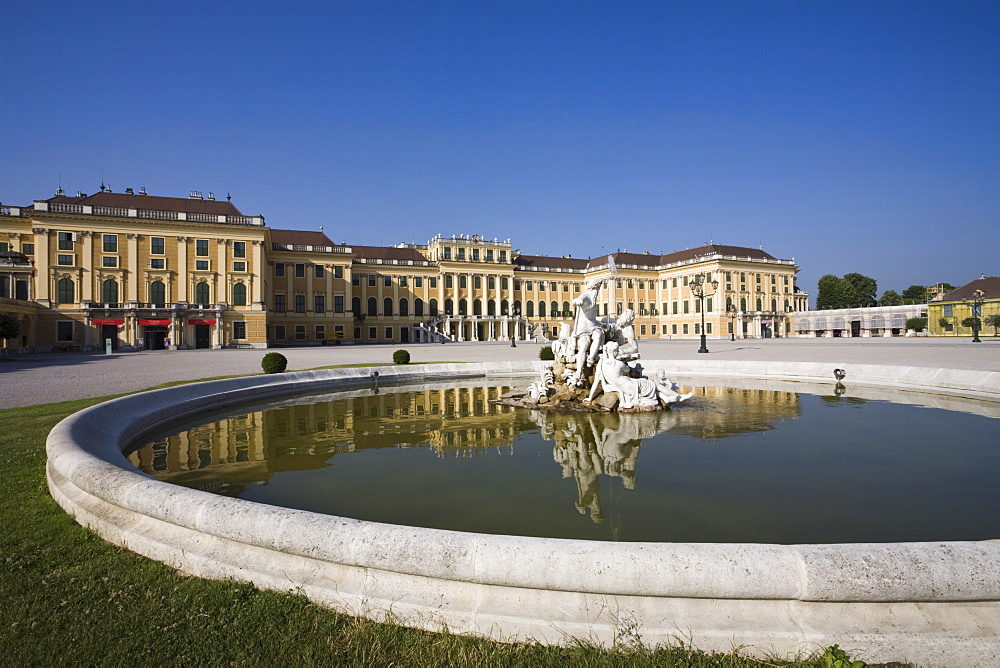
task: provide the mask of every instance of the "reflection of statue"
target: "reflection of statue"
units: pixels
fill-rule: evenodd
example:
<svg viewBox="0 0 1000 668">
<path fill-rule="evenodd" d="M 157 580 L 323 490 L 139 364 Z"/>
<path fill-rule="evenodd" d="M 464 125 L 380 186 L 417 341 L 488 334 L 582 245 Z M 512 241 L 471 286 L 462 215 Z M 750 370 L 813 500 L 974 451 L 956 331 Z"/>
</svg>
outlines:
<svg viewBox="0 0 1000 668">
<path fill-rule="evenodd" d="M 625 489 L 634 489 L 636 485 L 636 465 L 642 438 L 651 438 L 672 426 L 678 418 L 668 412 L 653 413 L 641 415 L 592 413 L 586 414 L 563 414 L 534 411 L 532 417 L 538 424 L 543 437 L 554 440 L 553 457 L 563 468 L 563 477 L 573 477 L 576 481 L 578 496 L 575 506 L 581 514 L 589 513 L 591 520 L 598 524 L 604 520 L 599 494 L 599 475 L 605 475 L 620 478 Z"/>
<path fill-rule="evenodd" d="M 580 387 L 587 366 L 593 366 L 597 359 L 605 339 L 602 325 L 597 321 L 598 311 L 597 297 L 602 283 L 598 278 L 588 284 L 585 292 L 571 302 L 576 309 L 572 335 L 574 346 L 576 350 L 576 372 L 570 379 L 571 383 Z"/>
</svg>

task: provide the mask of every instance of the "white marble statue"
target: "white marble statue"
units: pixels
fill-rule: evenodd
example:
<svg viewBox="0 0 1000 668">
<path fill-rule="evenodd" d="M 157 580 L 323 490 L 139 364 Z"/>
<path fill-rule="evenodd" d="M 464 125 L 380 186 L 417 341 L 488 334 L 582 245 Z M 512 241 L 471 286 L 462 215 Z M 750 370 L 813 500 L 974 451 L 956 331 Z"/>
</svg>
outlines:
<svg viewBox="0 0 1000 668">
<path fill-rule="evenodd" d="M 626 362 L 640 358 L 638 343 L 634 328 L 635 312 L 631 309 L 624 309 L 617 319 L 606 317 L 601 319 L 605 330 L 605 341 L 615 341 L 619 346 L 619 359 Z"/>
<path fill-rule="evenodd" d="M 604 344 L 602 356 L 596 368 L 594 380 L 588 400 L 592 401 L 600 387 L 605 392 L 617 392 L 619 396 L 619 408 L 649 407 L 657 406 L 659 402 L 659 394 L 657 384 L 647 378 L 631 378 L 631 367 L 619 358 L 619 344 L 613 340 Z"/>
<path fill-rule="evenodd" d="M 594 278 L 588 285 L 584 293 L 572 301 L 575 313 L 572 335 L 576 350 L 576 371 L 572 379 L 574 385 L 582 386 L 584 374 L 587 366 L 593 366 L 597 360 L 605 340 L 604 329 L 598 319 L 598 304 L 597 300 L 602 281 Z"/>
</svg>

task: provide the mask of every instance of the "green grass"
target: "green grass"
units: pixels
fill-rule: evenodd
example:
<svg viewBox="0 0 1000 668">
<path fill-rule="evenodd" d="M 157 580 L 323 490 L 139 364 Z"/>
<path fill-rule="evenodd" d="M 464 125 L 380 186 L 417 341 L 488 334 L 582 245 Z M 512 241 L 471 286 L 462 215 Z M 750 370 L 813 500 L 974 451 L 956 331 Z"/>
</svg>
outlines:
<svg viewBox="0 0 1000 668">
<path fill-rule="evenodd" d="M 649 650 L 630 644 L 603 651 L 581 642 L 566 649 L 529 644 L 503 644 L 475 638 L 419 631 L 339 614 L 311 603 L 302 596 L 258 590 L 251 585 L 227 581 L 212 581 L 181 575 L 166 566 L 110 544 L 75 523 L 48 495 L 44 474 L 46 433 L 63 417 L 111 397 L 0 410 L 0 622 L 0 665 L 164 665 L 197 664 L 298 665 L 331 664 L 361 665 L 626 666 L 634 665 L 735 666 L 790 665 L 779 661 L 760 662 L 737 654 L 713 655 L 678 647 Z"/>
</svg>

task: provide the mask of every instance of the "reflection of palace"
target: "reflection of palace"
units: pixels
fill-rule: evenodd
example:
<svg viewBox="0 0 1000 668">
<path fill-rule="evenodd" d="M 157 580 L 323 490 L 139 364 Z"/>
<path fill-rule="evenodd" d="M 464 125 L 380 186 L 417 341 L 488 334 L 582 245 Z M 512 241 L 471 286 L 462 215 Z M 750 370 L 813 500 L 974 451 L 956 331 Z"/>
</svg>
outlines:
<svg viewBox="0 0 1000 668">
<path fill-rule="evenodd" d="M 266 481 L 272 472 L 323 468 L 334 454 L 366 449 L 428 445 L 440 455 L 471 456 L 489 448 L 512 447 L 517 419 L 512 408 L 490 403 L 511 388 L 505 387 L 456 387 L 418 391 L 373 394 L 369 391 L 331 395 L 332 401 L 291 404 L 228 418 L 158 440 L 129 454 L 130 461 L 142 470 L 167 481 L 225 492 L 225 485 L 213 482 L 223 478 L 229 483 L 243 484 Z M 531 426 L 525 415 L 523 428 Z"/>
<path fill-rule="evenodd" d="M 273 472 L 323 469 L 334 455 L 368 449 L 429 446 L 440 456 L 472 457 L 491 449 L 508 448 L 511 453 L 516 435 L 538 428 L 541 437 L 554 442 L 553 457 L 562 467 L 563 478 L 573 476 L 577 485 L 577 509 L 599 523 L 604 519 L 600 498 L 599 475 L 620 478 L 626 490 L 637 486 L 636 466 L 641 442 L 666 431 L 710 441 L 741 433 L 770 430 L 775 422 L 799 416 L 798 394 L 777 390 L 706 387 L 692 388 L 696 395 L 683 409 L 636 414 L 528 411 L 490 403 L 511 388 L 499 387 L 438 387 L 413 391 L 372 393 L 371 389 L 337 393 L 324 397 L 299 397 L 265 410 L 255 410 L 163 438 L 128 455 L 134 465 L 161 479 L 223 494 L 238 495 L 247 484 L 266 484 Z"/>
</svg>

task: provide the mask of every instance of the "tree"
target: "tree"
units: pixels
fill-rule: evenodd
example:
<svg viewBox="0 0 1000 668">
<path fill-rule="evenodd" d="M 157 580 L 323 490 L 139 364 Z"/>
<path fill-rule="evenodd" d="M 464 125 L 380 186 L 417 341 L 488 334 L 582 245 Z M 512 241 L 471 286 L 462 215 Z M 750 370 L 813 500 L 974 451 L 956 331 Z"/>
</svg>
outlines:
<svg viewBox="0 0 1000 668">
<path fill-rule="evenodd" d="M 939 319 L 939 324 L 942 330 L 948 331 L 948 329 L 950 325 L 950 320 L 947 318 L 943 317 Z"/>
<path fill-rule="evenodd" d="M 880 305 L 885 306 L 896 306 L 903 305 L 903 297 L 893 290 L 886 290 L 882 295 L 879 301 Z"/>
<path fill-rule="evenodd" d="M 0 340 L 4 340 L 15 339 L 20 336 L 21 332 L 19 321 L 14 316 L 4 313 L 0 313 Z"/>
<path fill-rule="evenodd" d="M 914 317 L 906 320 L 905 326 L 907 330 L 921 331 L 926 329 L 928 322 L 926 318 L 920 317 Z"/>
<path fill-rule="evenodd" d="M 926 292 L 928 287 L 914 284 L 904 290 L 901 296 L 904 302 L 913 303 L 925 303 L 927 299 Z"/>
<path fill-rule="evenodd" d="M 849 273 L 844 276 L 844 280 L 850 283 L 854 288 L 856 296 L 856 302 L 848 307 L 870 307 L 876 305 L 877 289 L 877 283 L 875 279 L 856 273 Z"/>
<path fill-rule="evenodd" d="M 994 335 L 997 336 L 998 334 L 998 329 L 1000 329 L 1000 314 L 994 314 L 986 317 L 984 321 L 986 325 L 994 327 Z"/>
<path fill-rule="evenodd" d="M 818 282 L 817 310 L 851 308 L 856 306 L 858 299 L 853 284 L 834 275 L 825 275 Z"/>
<path fill-rule="evenodd" d="M 971 316 L 962 320 L 961 324 L 963 327 L 972 329 L 974 331 L 981 330 L 981 320 L 977 317 Z"/>
</svg>

